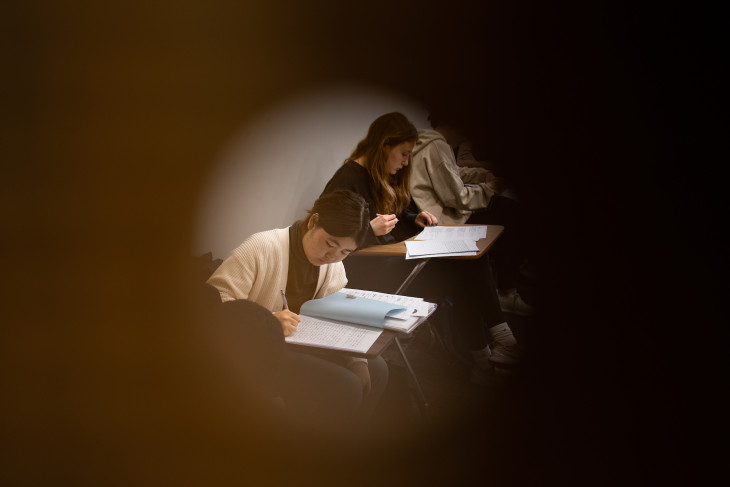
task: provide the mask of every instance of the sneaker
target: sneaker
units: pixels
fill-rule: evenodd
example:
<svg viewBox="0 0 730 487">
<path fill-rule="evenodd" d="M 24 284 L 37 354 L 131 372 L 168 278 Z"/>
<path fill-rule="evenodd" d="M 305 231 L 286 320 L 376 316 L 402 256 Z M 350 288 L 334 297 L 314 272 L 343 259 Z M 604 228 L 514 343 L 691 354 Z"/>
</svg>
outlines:
<svg viewBox="0 0 730 487">
<path fill-rule="evenodd" d="M 515 314 L 521 316 L 530 316 L 534 315 L 534 307 L 524 301 L 516 291 L 515 293 L 505 296 L 498 293 L 499 300 L 501 309 L 503 312 Z"/>
<path fill-rule="evenodd" d="M 495 326 L 489 329 L 491 335 L 494 342 L 491 347 L 491 355 L 488 359 L 493 363 L 509 366 L 514 365 L 522 358 L 522 348 L 518 345 L 510 328 L 506 322 Z"/>
<path fill-rule="evenodd" d="M 510 345 L 495 343 L 492 348 L 492 352 L 490 360 L 493 364 L 505 366 L 514 366 L 522 359 L 522 349 L 518 344 Z"/>
</svg>

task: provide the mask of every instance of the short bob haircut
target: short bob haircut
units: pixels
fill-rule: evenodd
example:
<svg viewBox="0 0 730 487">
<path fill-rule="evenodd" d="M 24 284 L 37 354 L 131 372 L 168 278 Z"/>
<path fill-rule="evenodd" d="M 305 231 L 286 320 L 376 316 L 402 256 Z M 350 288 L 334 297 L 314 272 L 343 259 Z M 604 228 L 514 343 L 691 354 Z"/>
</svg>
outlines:
<svg viewBox="0 0 730 487">
<path fill-rule="evenodd" d="M 319 197 L 315 202 L 312 208 L 307 211 L 309 218 L 315 213 L 319 215 L 316 225 L 321 227 L 329 234 L 336 237 L 352 237 L 359 248 L 364 241 L 370 225 L 369 210 L 368 205 L 362 196 L 349 190 L 340 189 L 330 192 Z"/>
</svg>

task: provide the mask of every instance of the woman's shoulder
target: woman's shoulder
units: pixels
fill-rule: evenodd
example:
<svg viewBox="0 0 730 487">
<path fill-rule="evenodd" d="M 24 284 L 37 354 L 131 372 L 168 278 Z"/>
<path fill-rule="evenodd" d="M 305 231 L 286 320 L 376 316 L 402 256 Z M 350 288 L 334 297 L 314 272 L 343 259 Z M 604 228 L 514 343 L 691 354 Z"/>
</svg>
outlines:
<svg viewBox="0 0 730 487">
<path fill-rule="evenodd" d="M 354 161 L 348 160 L 339 168 L 328 182 L 325 188 L 324 192 L 328 192 L 337 189 L 349 189 L 358 192 L 367 188 L 368 180 L 368 173 L 366 169 Z"/>
<path fill-rule="evenodd" d="M 369 170 L 358 163 L 354 161 L 349 161 L 344 164 L 342 168 L 344 174 L 352 180 L 360 183 L 369 184 L 370 179 L 370 175 Z"/>
<path fill-rule="evenodd" d="M 284 228 L 282 229 L 274 229 L 256 233 L 248 237 L 236 250 L 237 253 L 244 253 L 248 251 L 254 251 L 260 254 L 273 252 L 283 244 L 288 242 L 289 228 Z"/>
<path fill-rule="evenodd" d="M 342 175 L 356 175 L 360 176 L 364 174 L 366 176 L 368 172 L 367 169 L 356 162 L 354 160 L 348 159 L 343 164 L 336 172 L 335 175 L 341 174 Z"/>
</svg>

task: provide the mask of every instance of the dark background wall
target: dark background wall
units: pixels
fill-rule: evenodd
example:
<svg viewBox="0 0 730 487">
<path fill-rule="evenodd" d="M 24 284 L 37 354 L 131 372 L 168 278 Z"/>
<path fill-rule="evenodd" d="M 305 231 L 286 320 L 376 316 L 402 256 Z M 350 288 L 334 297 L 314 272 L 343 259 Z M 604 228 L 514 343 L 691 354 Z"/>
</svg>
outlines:
<svg viewBox="0 0 730 487">
<path fill-rule="evenodd" d="M 219 339 L 195 327 L 184 285 L 198 191 L 214 155 L 235 130 L 274 101 L 322 83 L 351 79 L 400 91 L 428 103 L 449 92 L 480 125 L 489 156 L 507 165 L 542 227 L 542 363 L 550 364 L 533 377 L 541 427 L 523 441 L 544 446 L 550 462 L 520 468 L 541 468 L 546 483 L 589 475 L 608 480 L 677 479 L 689 474 L 698 402 L 715 408 L 707 382 L 714 364 L 705 365 L 705 344 L 714 343 L 719 321 L 714 276 L 728 261 L 721 249 L 723 202 L 717 185 L 720 160 L 710 149 L 722 126 L 707 122 L 721 113 L 717 90 L 723 73 L 715 50 L 720 41 L 715 14 L 672 1 L 656 6 L 570 2 L 366 2 L 136 2 L 116 6 L 80 2 L 5 2 L 0 9 L 3 66 L 2 121 L 2 395 L 3 474 L 11 485 L 93 484 L 109 477 L 121 485 L 169 478 L 192 483 L 233 478 L 267 478 L 270 467 L 285 479 L 305 465 L 271 451 L 251 422 L 237 414 L 246 402 L 231 391 L 236 373 L 220 360 Z M 327 467 L 343 475 L 352 465 L 340 451 Z M 447 466 L 460 467 L 447 448 L 431 450 Z M 389 462 L 395 480 L 402 470 Z M 276 465 L 293 461 L 291 471 Z"/>
</svg>

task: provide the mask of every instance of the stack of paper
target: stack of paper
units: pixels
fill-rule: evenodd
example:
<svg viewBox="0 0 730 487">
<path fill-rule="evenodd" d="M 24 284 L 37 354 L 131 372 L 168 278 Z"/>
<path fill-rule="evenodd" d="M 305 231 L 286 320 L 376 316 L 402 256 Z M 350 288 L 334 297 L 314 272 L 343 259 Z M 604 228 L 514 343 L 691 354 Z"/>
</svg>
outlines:
<svg viewBox="0 0 730 487">
<path fill-rule="evenodd" d="M 288 343 L 359 352 L 367 352 L 385 328 L 409 333 L 435 311 L 436 305 L 418 298 L 345 288 L 340 291 L 324 298 L 307 301 L 301 307 L 299 316 L 301 320 L 297 327 L 297 331 L 285 339 Z"/>
<path fill-rule="evenodd" d="M 464 256 L 477 255 L 478 251 L 476 241 L 486 237 L 487 225 L 482 225 L 453 227 L 449 226 L 435 227 L 427 227 L 411 241 L 406 241 L 406 259 L 454 256 Z"/>
<path fill-rule="evenodd" d="M 391 304 L 396 305 L 402 308 L 400 312 L 391 312 L 385 318 L 383 324 L 383 328 L 396 330 L 409 333 L 435 310 L 436 304 L 425 301 L 421 298 L 389 294 L 372 291 L 358 290 L 344 288 L 339 292 L 348 295 Z"/>
</svg>

